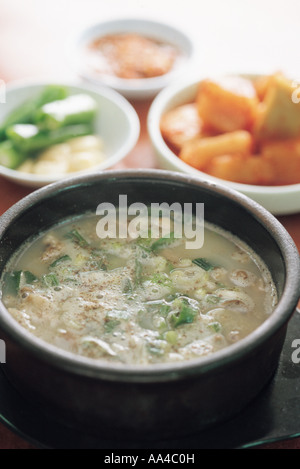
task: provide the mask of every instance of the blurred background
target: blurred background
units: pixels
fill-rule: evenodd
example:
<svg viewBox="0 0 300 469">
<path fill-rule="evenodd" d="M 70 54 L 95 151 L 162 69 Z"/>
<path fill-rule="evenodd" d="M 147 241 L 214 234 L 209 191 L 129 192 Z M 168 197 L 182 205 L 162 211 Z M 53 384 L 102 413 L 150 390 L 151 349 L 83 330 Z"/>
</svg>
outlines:
<svg viewBox="0 0 300 469">
<path fill-rule="evenodd" d="M 222 72 L 272 72 L 280 70 L 291 75 L 295 78 L 300 77 L 299 63 L 300 59 L 298 35 L 299 30 L 300 0 L 246 0 L 242 1 L 236 0 L 115 0 L 0 0 L 0 78 L 6 80 L 31 77 L 53 76 L 57 78 L 73 76 L 66 59 L 65 46 L 71 36 L 86 26 L 96 22 L 117 17 L 145 17 L 149 19 L 159 19 L 180 26 L 192 35 L 198 48 L 196 72 L 201 75 Z"/>
</svg>

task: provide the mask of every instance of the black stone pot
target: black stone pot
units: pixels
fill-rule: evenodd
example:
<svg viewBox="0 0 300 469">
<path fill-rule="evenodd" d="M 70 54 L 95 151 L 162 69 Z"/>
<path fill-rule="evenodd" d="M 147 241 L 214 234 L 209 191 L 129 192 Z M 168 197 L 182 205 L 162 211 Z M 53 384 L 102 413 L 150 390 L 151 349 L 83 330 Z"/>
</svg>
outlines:
<svg viewBox="0 0 300 469">
<path fill-rule="evenodd" d="M 135 202 L 151 203 L 200 202 L 205 203 L 205 219 L 231 232 L 245 242 L 258 253 L 270 270 L 278 291 L 279 303 L 271 316 L 256 330 L 243 340 L 208 357 L 185 362 L 145 366 L 129 366 L 103 363 L 70 354 L 41 341 L 19 326 L 0 302 L 0 338 L 6 341 L 7 362 L 3 367 L 12 384 L 43 411 L 71 426 L 78 426 L 85 431 L 108 437 L 152 439 L 178 436 L 203 429 L 230 418 L 250 403 L 270 381 L 277 367 L 285 338 L 287 324 L 296 307 L 300 292 L 300 272 L 298 252 L 288 233 L 272 215 L 256 203 L 235 191 L 184 175 L 162 171 L 148 170 L 108 171 L 101 174 L 78 177 L 40 189 L 22 200 L 6 212 L 0 219 L 0 275 L 11 256 L 26 240 L 66 218 L 76 216 L 88 211 L 94 211 L 101 202 L 118 203 L 120 193 L 128 196 L 128 204 Z"/>
</svg>

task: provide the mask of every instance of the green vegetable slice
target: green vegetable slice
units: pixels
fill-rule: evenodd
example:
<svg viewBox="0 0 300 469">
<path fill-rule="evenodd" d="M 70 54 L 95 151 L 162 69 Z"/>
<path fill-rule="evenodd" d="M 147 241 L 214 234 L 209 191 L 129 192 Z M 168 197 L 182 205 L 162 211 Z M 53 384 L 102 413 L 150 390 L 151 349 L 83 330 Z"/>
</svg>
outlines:
<svg viewBox="0 0 300 469">
<path fill-rule="evenodd" d="M 17 124 L 6 129 L 6 133 L 7 137 L 13 144 L 18 151 L 25 153 L 33 153 L 38 152 L 51 146 L 57 144 L 64 142 L 73 138 L 89 135 L 93 133 L 93 130 L 91 126 L 86 124 L 68 126 L 49 131 L 40 129 L 36 125 L 30 124 Z"/>
<path fill-rule="evenodd" d="M 36 113 L 35 118 L 35 122 L 40 128 L 44 128 L 48 130 L 51 130 L 70 125 L 83 124 L 91 124 L 96 116 L 98 107 L 96 101 L 90 96 L 86 94 L 77 94 L 67 97 L 66 99 L 50 102 L 41 107 Z"/>
<path fill-rule="evenodd" d="M 71 239 L 74 243 L 78 244 L 82 247 L 87 247 L 89 244 L 85 238 L 75 229 L 73 229 L 73 230 L 66 234 L 65 237 L 66 238 Z"/>
<path fill-rule="evenodd" d="M 5 292 L 8 294 L 15 296 L 18 294 L 20 288 L 21 278 L 22 271 L 16 271 L 11 273 L 7 273 L 4 278 Z"/>
<path fill-rule="evenodd" d="M 215 266 L 208 261 L 207 259 L 203 258 L 199 258 L 192 260 L 192 262 L 199 267 L 206 271 L 208 271 L 212 270 Z"/>
<path fill-rule="evenodd" d="M 188 324 L 193 322 L 198 312 L 198 308 L 193 307 L 195 306 L 190 305 L 189 301 L 185 298 L 181 298 L 181 299 L 174 300 L 173 304 L 174 306 L 175 302 L 177 307 L 179 304 L 179 312 L 172 314 L 171 319 L 172 326 L 175 328 L 183 324 Z"/>
<path fill-rule="evenodd" d="M 29 271 L 24 271 L 23 273 L 25 280 L 26 284 L 31 284 L 37 281 L 38 281 L 38 277 L 34 275 L 34 274 Z"/>
<path fill-rule="evenodd" d="M 213 330 L 213 331 L 217 333 L 221 331 L 221 327 L 222 328 L 220 323 L 218 322 L 214 322 L 207 325 Z"/>
<path fill-rule="evenodd" d="M 16 150 L 13 144 L 10 140 L 4 140 L 0 145 L 0 165 L 1 165 L 10 169 L 15 169 L 17 168 L 26 160 L 27 156 L 21 152 Z"/>
<path fill-rule="evenodd" d="M 19 270 L 21 271 L 15 271 L 11 273 L 7 273 L 4 278 L 4 282 L 5 288 L 6 293 L 12 295 L 16 296 L 18 293 L 22 284 L 22 283 L 27 284 L 31 284 L 38 280 L 38 279 L 35 275 L 28 271 L 23 271 Z"/>
<path fill-rule="evenodd" d="M 171 330 L 166 332 L 165 331 L 164 338 L 165 340 L 172 345 L 175 345 L 177 342 L 178 336 L 176 331 Z"/>
<path fill-rule="evenodd" d="M 51 274 L 47 274 L 43 276 L 43 280 L 44 284 L 48 287 L 54 287 L 59 285 L 59 281 L 56 275 L 52 273 Z"/>
<path fill-rule="evenodd" d="M 104 252 L 103 251 L 103 250 L 97 248 L 93 248 L 90 255 L 90 265 L 96 267 L 98 271 L 99 270 L 107 271 L 107 264 Z"/>
<path fill-rule="evenodd" d="M 33 122 L 34 115 L 39 108 L 48 103 L 54 101 L 60 100 L 66 98 L 68 93 L 66 86 L 56 85 L 48 85 L 37 95 L 26 101 L 19 106 L 12 110 L 0 125 L 0 142 L 5 136 L 7 128 L 12 126 L 16 124 L 28 124 Z"/>
<path fill-rule="evenodd" d="M 151 250 L 154 251 L 165 247 L 171 244 L 175 241 L 175 236 L 174 232 L 171 232 L 169 236 L 163 237 L 155 241 L 151 246 Z"/>
<path fill-rule="evenodd" d="M 63 256 L 54 261 L 50 266 L 50 268 L 54 268 L 58 265 L 64 262 L 71 261 L 71 260 L 70 256 L 66 255 Z"/>
<path fill-rule="evenodd" d="M 171 306 L 167 304 L 162 304 L 159 309 L 159 313 L 163 316 L 166 317 L 171 310 Z"/>
</svg>

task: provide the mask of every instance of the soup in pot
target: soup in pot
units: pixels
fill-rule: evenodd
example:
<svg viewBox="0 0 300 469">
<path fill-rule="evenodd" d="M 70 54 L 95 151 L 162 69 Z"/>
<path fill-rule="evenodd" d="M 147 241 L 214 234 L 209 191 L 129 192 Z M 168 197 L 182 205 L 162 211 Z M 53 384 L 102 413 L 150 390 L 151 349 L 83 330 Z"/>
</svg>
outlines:
<svg viewBox="0 0 300 469">
<path fill-rule="evenodd" d="M 277 302 L 276 290 L 269 271 L 259 257 L 240 240 L 215 226 L 205 223 L 204 244 L 200 249 L 187 249 L 187 240 L 184 236 L 179 239 L 174 238 L 172 228 L 168 236 L 152 237 L 150 231 L 147 237 L 111 237 L 99 239 L 96 228 L 99 217 L 87 214 L 76 219 L 62 223 L 23 246 L 10 262 L 2 279 L 2 299 L 10 314 L 25 328 L 33 334 L 51 344 L 72 353 L 98 360 L 135 365 L 147 365 L 169 362 L 178 362 L 207 356 L 244 338 L 262 324 L 272 312 Z"/>
</svg>

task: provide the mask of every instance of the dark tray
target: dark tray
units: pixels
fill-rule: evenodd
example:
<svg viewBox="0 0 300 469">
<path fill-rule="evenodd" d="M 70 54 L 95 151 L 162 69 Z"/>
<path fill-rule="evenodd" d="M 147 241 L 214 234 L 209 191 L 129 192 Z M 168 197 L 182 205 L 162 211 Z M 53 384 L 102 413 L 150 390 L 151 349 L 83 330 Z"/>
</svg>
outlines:
<svg viewBox="0 0 300 469">
<path fill-rule="evenodd" d="M 292 354 L 295 350 L 292 346 L 292 342 L 296 339 L 300 339 L 300 315 L 297 311 L 293 316 L 289 324 L 285 343 L 278 368 L 272 381 L 256 399 L 239 415 L 223 424 L 200 433 L 191 435 L 183 438 L 149 442 L 138 441 L 113 441 L 104 439 L 87 434 L 85 430 L 70 428 L 50 419 L 18 393 L 8 382 L 2 370 L 0 372 L 0 421 L 13 431 L 29 442 L 40 448 L 47 448 L 114 449 L 150 449 L 185 449 L 236 448 L 254 447 L 261 444 L 288 439 L 300 436 L 300 364 L 293 363 Z"/>
</svg>

